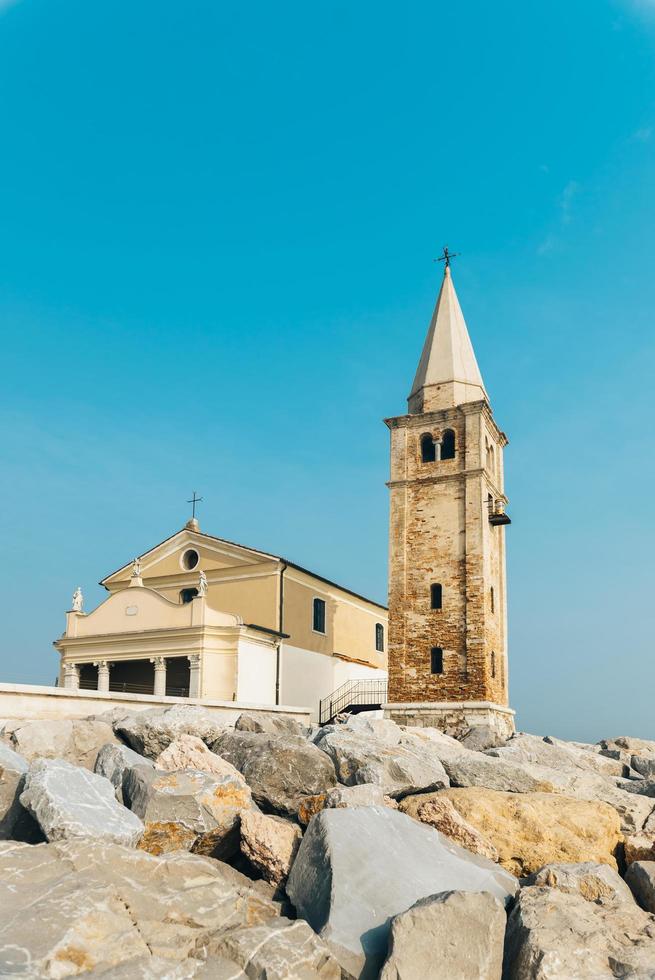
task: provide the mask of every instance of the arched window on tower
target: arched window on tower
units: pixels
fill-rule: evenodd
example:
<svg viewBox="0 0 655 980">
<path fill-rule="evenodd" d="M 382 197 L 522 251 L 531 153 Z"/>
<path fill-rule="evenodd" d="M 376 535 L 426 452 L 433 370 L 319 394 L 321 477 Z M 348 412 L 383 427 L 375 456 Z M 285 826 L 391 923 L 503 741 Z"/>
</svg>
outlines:
<svg viewBox="0 0 655 980">
<path fill-rule="evenodd" d="M 455 433 L 451 428 L 444 431 L 442 438 L 441 453 L 441 459 L 444 460 L 455 459 L 456 448 Z"/>
<path fill-rule="evenodd" d="M 182 604 L 186 604 L 191 602 L 198 594 L 198 588 L 187 588 L 181 590 L 180 595 L 180 600 Z"/>
<path fill-rule="evenodd" d="M 486 467 L 489 472 L 493 475 L 495 475 L 495 467 L 494 450 L 492 445 L 488 443 L 486 449 Z"/>
<path fill-rule="evenodd" d="M 421 454 L 422 462 L 434 462 L 436 458 L 435 446 L 432 435 L 428 433 L 423 435 L 421 438 Z"/>
</svg>

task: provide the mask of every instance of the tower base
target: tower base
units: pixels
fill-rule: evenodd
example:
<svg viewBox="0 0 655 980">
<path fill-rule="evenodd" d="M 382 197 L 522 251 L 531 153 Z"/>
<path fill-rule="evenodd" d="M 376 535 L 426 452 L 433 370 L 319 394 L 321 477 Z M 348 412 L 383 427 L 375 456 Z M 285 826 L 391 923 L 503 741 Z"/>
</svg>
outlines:
<svg viewBox="0 0 655 980">
<path fill-rule="evenodd" d="M 486 701 L 464 701 L 462 702 L 438 702 L 390 703 L 382 705 L 385 717 L 407 727 L 433 727 L 453 736 L 460 737 L 473 727 L 487 726 L 504 738 L 509 738 L 515 731 L 514 710 Z"/>
</svg>

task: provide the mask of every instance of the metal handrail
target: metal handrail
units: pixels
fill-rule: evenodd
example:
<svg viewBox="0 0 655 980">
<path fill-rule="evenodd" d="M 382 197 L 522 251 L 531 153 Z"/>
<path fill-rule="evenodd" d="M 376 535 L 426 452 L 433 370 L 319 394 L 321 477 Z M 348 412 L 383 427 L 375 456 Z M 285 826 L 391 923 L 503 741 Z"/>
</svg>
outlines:
<svg viewBox="0 0 655 980">
<path fill-rule="evenodd" d="M 357 679 L 346 682 L 325 698 L 320 701 L 319 710 L 319 721 L 321 725 L 328 723 L 337 715 L 346 710 L 356 706 L 361 707 L 379 708 L 387 699 L 387 691 L 388 683 L 386 679 Z"/>
</svg>

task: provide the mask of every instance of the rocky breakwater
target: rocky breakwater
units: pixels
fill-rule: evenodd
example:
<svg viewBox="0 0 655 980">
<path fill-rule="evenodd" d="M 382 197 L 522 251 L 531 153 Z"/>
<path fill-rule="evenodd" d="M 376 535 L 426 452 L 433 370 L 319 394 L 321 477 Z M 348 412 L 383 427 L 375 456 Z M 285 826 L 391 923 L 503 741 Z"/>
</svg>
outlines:
<svg viewBox="0 0 655 980">
<path fill-rule="evenodd" d="M 61 724 L 15 721 L 0 731 L 0 976 L 137 978 L 229 980 L 347 980 L 351 977 L 390 980 L 596 980 L 620 977 L 655 978 L 655 742 L 619 736 L 590 746 L 520 733 L 505 742 L 479 728 L 455 739 L 437 730 L 405 728 L 363 714 L 323 728 L 244 714 L 233 728 L 220 727 L 203 708 L 178 706 L 127 715 L 122 712 Z"/>
</svg>

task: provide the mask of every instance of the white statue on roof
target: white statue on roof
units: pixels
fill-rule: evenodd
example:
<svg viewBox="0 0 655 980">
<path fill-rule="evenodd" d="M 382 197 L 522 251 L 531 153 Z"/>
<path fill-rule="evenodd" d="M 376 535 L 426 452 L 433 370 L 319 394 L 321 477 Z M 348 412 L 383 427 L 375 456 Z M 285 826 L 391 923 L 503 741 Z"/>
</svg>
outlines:
<svg viewBox="0 0 655 980">
<path fill-rule="evenodd" d="M 205 597 L 207 594 L 208 583 L 207 578 L 205 573 L 202 569 L 199 574 L 199 578 L 198 595 L 201 597 Z"/>
<path fill-rule="evenodd" d="M 73 595 L 72 600 L 72 610 L 78 612 L 82 612 L 83 606 L 83 594 L 80 586 L 78 586 Z"/>
<path fill-rule="evenodd" d="M 137 557 L 133 559 L 132 567 L 132 571 L 131 578 L 141 578 L 141 558 Z"/>
</svg>

